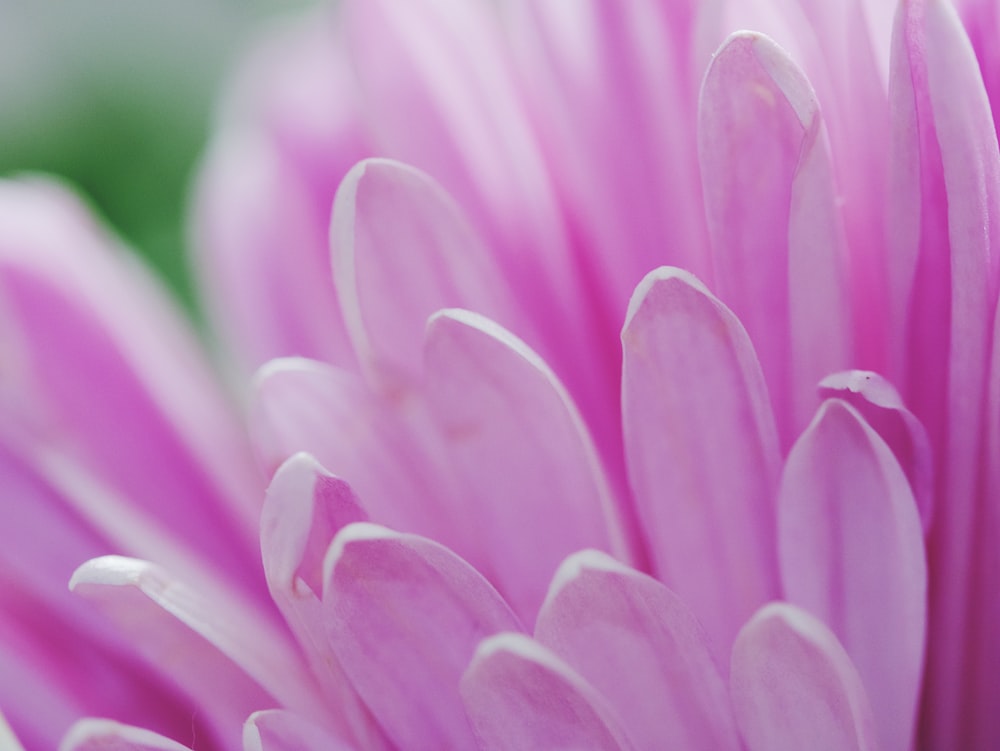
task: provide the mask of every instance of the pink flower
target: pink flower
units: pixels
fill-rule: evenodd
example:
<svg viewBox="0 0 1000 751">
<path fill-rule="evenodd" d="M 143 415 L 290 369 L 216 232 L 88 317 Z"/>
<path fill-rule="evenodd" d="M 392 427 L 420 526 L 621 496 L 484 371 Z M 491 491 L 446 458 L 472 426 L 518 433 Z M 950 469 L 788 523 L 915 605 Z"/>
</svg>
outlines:
<svg viewBox="0 0 1000 751">
<path fill-rule="evenodd" d="M 28 518 L 4 504 L 3 597 L 0 704 L 27 743 L 50 743 L 77 715 L 98 714 L 131 724 L 85 719 L 67 732 L 64 749 L 239 747 L 250 749 L 800 749 L 993 749 L 1000 740 L 1000 640 L 998 463 L 1000 368 L 995 339 L 1000 158 L 993 121 L 992 4 L 967 0 L 957 13 L 942 0 L 905 0 L 895 14 L 881 3 L 502 2 L 360 0 L 314 14 L 258 51 L 231 92 L 198 189 L 196 226 L 202 282 L 237 384 L 256 371 L 246 397 L 250 440 L 268 487 L 262 510 L 239 431 L 184 333 L 135 269 L 121 267 L 65 197 L 36 186 L 9 186 L 0 198 L 0 275 L 12 312 L 3 388 L 10 483 L 32 501 Z M 111 551 L 76 568 L 70 584 L 120 629 L 58 589 L 79 561 Z M 247 545 L 259 510 L 264 580 Z M 40 546 L 24 530 L 49 527 L 62 543 Z M 102 670 L 91 687 L 84 654 Z M 86 652 L 61 646 L 72 632 Z"/>
</svg>

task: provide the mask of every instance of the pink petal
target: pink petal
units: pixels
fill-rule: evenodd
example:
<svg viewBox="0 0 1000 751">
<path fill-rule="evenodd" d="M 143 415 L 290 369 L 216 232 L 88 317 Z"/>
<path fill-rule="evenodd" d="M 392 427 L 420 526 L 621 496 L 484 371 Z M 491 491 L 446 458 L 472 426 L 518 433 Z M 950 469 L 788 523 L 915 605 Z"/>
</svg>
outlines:
<svg viewBox="0 0 1000 751">
<path fill-rule="evenodd" d="M 301 658 L 285 633 L 272 627 L 268 621 L 227 593 L 209 589 L 195 590 L 152 563 L 117 556 L 105 556 L 84 563 L 70 580 L 70 589 L 92 601 L 124 631 L 141 634 L 135 646 L 188 690 L 204 706 L 228 721 L 241 721 L 254 710 L 279 702 L 319 717 L 323 713 Z"/>
<path fill-rule="evenodd" d="M 469 531 L 482 530 L 478 546 L 483 549 L 492 579 L 526 623 L 531 623 L 545 596 L 546 586 L 563 557 L 580 548 L 595 547 L 628 555 L 614 503 L 588 431 L 568 394 L 546 364 L 522 342 L 490 320 L 467 311 L 449 310 L 434 316 L 429 323 L 425 347 L 426 387 L 429 403 L 449 446 L 451 462 L 464 481 L 465 495 L 472 500 L 465 525 Z"/>
<path fill-rule="evenodd" d="M 0 751 L 24 751 L 17 738 L 6 721 L 2 713 L 0 713 Z"/>
<path fill-rule="evenodd" d="M 255 713 L 248 718 L 243 730 L 243 751 L 352 751 L 353 747 L 333 737 L 322 728 L 295 714 L 282 710 L 266 710 Z M 357 748 L 369 749 L 368 745 Z"/>
<path fill-rule="evenodd" d="M 927 433 L 920 421 L 906 408 L 894 386 L 876 373 L 855 370 L 831 374 L 819 383 L 819 394 L 825 398 L 840 398 L 854 407 L 887 444 L 906 475 L 914 495 L 925 535 L 929 529 L 933 514 L 934 478 L 933 454 Z"/>
<path fill-rule="evenodd" d="M 622 335 L 624 351 L 623 392 L 624 432 L 630 478 L 656 575 L 690 605 L 719 649 L 726 650 L 739 627 L 761 603 L 777 596 L 778 586 L 774 544 L 774 496 L 780 459 L 774 425 L 763 380 L 753 349 L 739 321 L 692 276 L 679 270 L 665 268 L 650 273 L 636 289 Z"/>
<path fill-rule="evenodd" d="M 583 751 L 625 751 L 635 748 L 625 734 L 613 712 L 595 690 L 560 660 L 534 641 L 520 634 L 504 633 L 482 641 L 462 681 L 461 693 L 480 748 L 486 751 L 521 751 L 525 749 L 543 749 Z"/>
<path fill-rule="evenodd" d="M 849 658 L 832 633 L 819 621 L 793 606 L 776 602 L 763 608 L 741 631 L 733 647 L 731 671 L 731 691 L 736 718 L 749 751 L 879 751 L 872 716 L 863 684 Z"/>
<path fill-rule="evenodd" d="M 825 135 L 814 94 L 803 74 L 779 47 L 761 34 L 742 32 L 731 36 L 714 58 L 703 83 L 699 122 L 699 150 L 718 294 L 744 323 L 754 343 L 775 403 L 780 433 L 786 443 L 807 420 L 815 399 L 807 384 L 816 383 L 826 373 L 846 367 L 851 353 L 849 310 L 846 303 L 843 234 L 837 211 Z"/>
<path fill-rule="evenodd" d="M 322 466 L 348 482 L 357 493 L 371 519 L 394 528 L 424 535 L 455 547 L 462 554 L 474 552 L 474 546 L 462 543 L 469 533 L 459 524 L 461 503 L 445 458 L 443 440 L 421 400 L 410 394 L 379 398 L 356 376 L 318 362 L 288 358 L 267 364 L 256 377 L 249 418 L 250 431 L 266 472 L 271 472 L 296 452 L 309 452 Z"/>
<path fill-rule="evenodd" d="M 82 205 L 63 189 L 41 182 L 11 181 L 0 184 L 0 287 L 3 293 L 3 352 L 0 358 L 0 400 L 5 414 L 4 431 L 13 445 L 28 453 L 38 450 L 60 453 L 139 506 L 141 514 L 190 544 L 225 570 L 233 582 L 252 590 L 257 581 L 247 574 L 246 563 L 255 553 L 255 486 L 243 432 L 182 315 L 155 280 L 96 226 Z"/>
<path fill-rule="evenodd" d="M 707 645 L 703 630 L 687 607 L 662 584 L 619 563 L 598 551 L 584 551 L 568 558 L 557 573 L 535 628 L 535 639 L 565 661 L 604 696 L 619 715 L 638 749 L 669 748 L 711 751 L 741 748 L 724 681 Z"/>
<path fill-rule="evenodd" d="M 516 617 L 485 579 L 455 554 L 435 542 L 412 535 L 399 534 L 371 524 L 351 524 L 336 536 L 327 556 L 324 601 L 330 644 L 353 684 L 394 744 L 412 750 L 472 747 L 472 732 L 462 710 L 458 694 L 459 679 L 480 640 L 493 633 L 520 628 Z"/>
<path fill-rule="evenodd" d="M 514 303 L 506 296 L 499 267 L 454 202 L 435 181 L 418 170 L 399 163 L 381 159 L 363 161 L 348 173 L 338 190 L 330 230 L 334 272 L 346 323 L 360 360 L 375 380 L 389 387 L 418 380 L 422 361 L 421 341 L 425 322 L 432 313 L 444 307 L 467 307 L 494 318 L 531 330 L 527 320 L 518 315 Z"/>
<path fill-rule="evenodd" d="M 367 515 L 347 484 L 329 473 L 308 454 L 296 454 L 280 467 L 269 486 L 262 514 L 261 546 L 265 572 L 271 594 L 297 639 L 324 692 L 327 708 L 325 712 L 329 724 L 340 729 L 345 737 L 356 738 L 360 746 L 373 749 L 380 747 L 380 733 L 330 649 L 326 635 L 320 596 L 323 586 L 323 561 L 328 547 L 337 532 L 349 523 L 367 520 Z"/>
<path fill-rule="evenodd" d="M 75 724 L 68 732 L 59 747 L 59 751 L 189 751 L 188 747 L 170 739 L 144 729 L 124 725 L 110 720 L 96 719 L 84 719 Z"/>
<path fill-rule="evenodd" d="M 926 640 L 927 572 L 920 521 L 909 484 L 887 445 L 846 402 L 834 399 L 824 403 L 815 419 L 789 453 L 779 499 L 779 551 L 786 598 L 822 619 L 833 630 L 859 670 L 874 710 L 881 747 L 887 751 L 906 751 L 913 739 Z"/>
<path fill-rule="evenodd" d="M 904 3 L 897 20 L 892 82 L 896 178 L 890 239 L 894 263 L 903 275 L 899 280 L 900 339 L 911 344 L 906 364 L 909 381 L 902 381 L 905 398 L 928 429 L 937 455 L 941 457 L 938 491 L 941 498 L 930 538 L 932 603 L 923 732 L 931 744 L 976 748 L 972 740 L 996 722 L 994 702 L 975 694 L 967 680 L 967 666 L 980 661 L 982 645 L 991 643 L 997 623 L 979 620 L 987 613 L 978 609 L 981 598 L 994 596 L 998 586 L 997 571 L 978 571 L 974 541 L 983 523 L 984 500 L 979 470 L 983 455 L 988 362 L 997 289 L 1000 159 L 990 107 L 973 50 L 950 3 L 929 0 Z"/>
</svg>

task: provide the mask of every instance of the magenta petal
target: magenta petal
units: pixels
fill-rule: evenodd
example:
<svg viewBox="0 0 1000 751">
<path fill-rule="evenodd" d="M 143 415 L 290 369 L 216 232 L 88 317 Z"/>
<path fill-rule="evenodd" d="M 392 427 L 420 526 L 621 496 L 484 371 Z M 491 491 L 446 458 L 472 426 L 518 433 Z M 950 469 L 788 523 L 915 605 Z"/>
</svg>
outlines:
<svg viewBox="0 0 1000 751">
<path fill-rule="evenodd" d="M 24 751 L 17 738 L 12 731 L 2 713 L 0 713 L 0 751 Z"/>
<path fill-rule="evenodd" d="M 845 371 L 825 377 L 819 384 L 819 394 L 825 398 L 841 398 L 855 408 L 887 444 L 906 475 L 914 494 L 925 535 L 929 529 L 933 515 L 934 481 L 933 453 L 928 435 L 922 424 L 905 406 L 893 385 L 877 374 L 869 371 Z"/>
<path fill-rule="evenodd" d="M 839 400 L 828 400 L 788 455 L 779 501 L 779 546 L 783 584 L 787 599 L 822 619 L 840 639 L 862 677 L 875 714 L 880 745 L 886 751 L 906 751 L 913 738 L 926 641 L 927 571 L 920 521 L 909 484 L 887 445 L 848 404 Z"/>
<path fill-rule="evenodd" d="M 635 291 L 622 335 L 624 351 L 623 398 L 624 435 L 630 479 L 652 559 L 654 572 L 692 608 L 720 650 L 727 650 L 737 630 L 761 604 L 779 594 L 774 545 L 774 499 L 780 462 L 774 425 L 761 372 L 748 337 L 736 317 L 688 273 L 666 268 L 651 272 Z"/>
<path fill-rule="evenodd" d="M 731 694 L 738 724 L 749 751 L 879 751 L 872 716 L 863 684 L 849 658 L 834 636 L 820 621 L 790 605 L 775 603 L 764 607 L 741 631 L 733 647 L 731 670 Z"/>
<path fill-rule="evenodd" d="M 703 83 L 699 116 L 699 148 L 709 229 L 714 257 L 715 290 L 745 325 L 758 353 L 774 402 L 781 438 L 788 443 L 810 415 L 815 398 L 809 386 L 826 374 L 850 365 L 850 318 L 845 289 L 843 234 L 837 210 L 825 134 L 814 93 L 798 67 L 768 38 L 749 31 L 732 35 L 714 57 Z"/>
<path fill-rule="evenodd" d="M 271 626 L 270 621 L 223 590 L 209 588 L 209 582 L 200 581 L 201 589 L 195 590 L 152 563 L 118 556 L 106 556 L 83 563 L 70 580 L 70 588 L 100 607 L 123 631 L 140 634 L 135 647 L 178 682 L 206 708 L 219 713 L 220 721 L 241 721 L 254 710 L 277 701 L 320 717 L 322 712 L 305 665 L 286 633 Z"/>
<path fill-rule="evenodd" d="M 461 683 L 461 692 L 469 718 L 475 730 L 479 748 L 485 751 L 522 751 L 526 749 L 550 749 L 554 751 L 628 751 L 634 748 L 602 696 L 554 655 L 536 642 L 521 634 L 503 633 L 482 641 Z"/>
<path fill-rule="evenodd" d="M 128 726 L 110 720 L 98 719 L 84 719 L 75 724 L 67 733 L 59 747 L 59 751 L 189 751 L 188 747 L 145 729 Z"/>
<path fill-rule="evenodd" d="M 362 161 L 348 173 L 337 192 L 330 232 L 334 274 L 346 323 L 360 361 L 377 381 L 390 387 L 419 379 L 422 357 L 421 345 L 424 323 L 434 311 L 447 307 L 468 307 L 495 319 L 522 327 L 528 322 L 516 316 L 516 308 L 507 297 L 498 266 L 450 196 L 426 174 L 403 164 L 382 159 Z"/>
<path fill-rule="evenodd" d="M 247 719 L 243 731 L 243 751 L 352 751 L 353 747 L 333 737 L 319 726 L 299 716 L 285 710 L 267 710 L 256 712 Z"/>
<path fill-rule="evenodd" d="M 492 586 L 475 570 L 449 550 L 432 541 L 412 535 L 400 534 L 375 525 L 360 523 L 347 526 L 336 536 L 327 556 L 324 598 L 325 618 L 330 643 L 343 668 L 387 735 L 397 746 L 415 751 L 472 747 L 473 737 L 458 696 L 459 679 L 480 640 L 493 633 L 520 628 L 516 617 Z"/>
<path fill-rule="evenodd" d="M 494 582 L 526 623 L 531 623 L 545 596 L 546 585 L 565 556 L 578 549 L 592 547 L 627 555 L 615 505 L 588 431 L 570 397 L 547 365 L 521 341 L 488 319 L 465 311 L 447 310 L 433 317 L 428 326 L 425 348 L 425 384 L 428 398 L 450 449 L 451 461 L 464 481 L 465 494 L 476 501 L 469 507 L 467 524 L 471 534 L 482 531 L 479 542 Z"/>
<path fill-rule="evenodd" d="M 619 715 L 638 749 L 666 748 L 711 751 L 740 748 L 725 683 L 707 645 L 703 630 L 687 607 L 660 582 L 625 566 L 598 551 L 584 551 L 568 558 L 557 573 L 535 628 L 535 638 L 564 660 L 604 696 Z"/>
</svg>

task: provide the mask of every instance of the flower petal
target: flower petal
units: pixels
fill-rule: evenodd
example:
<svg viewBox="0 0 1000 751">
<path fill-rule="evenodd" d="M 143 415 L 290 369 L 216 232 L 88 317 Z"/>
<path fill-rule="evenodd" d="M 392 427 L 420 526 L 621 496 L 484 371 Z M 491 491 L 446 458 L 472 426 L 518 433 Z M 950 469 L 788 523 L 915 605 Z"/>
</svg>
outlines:
<svg viewBox="0 0 1000 751">
<path fill-rule="evenodd" d="M 854 407 L 887 444 L 906 475 L 914 495 L 926 536 L 933 516 L 934 480 L 933 453 L 927 433 L 920 421 L 905 407 L 899 394 L 893 385 L 876 373 L 855 370 L 831 374 L 819 383 L 819 394 L 825 398 L 840 398 Z"/>
<path fill-rule="evenodd" d="M 606 698 L 622 720 L 638 749 L 669 748 L 710 751 L 741 748 L 720 669 L 711 655 L 703 631 L 692 613 L 662 584 L 619 563 L 601 552 L 587 550 L 569 557 L 557 572 L 535 628 L 535 639 L 565 661 Z"/>
<path fill-rule="evenodd" d="M 819 621 L 793 606 L 775 603 L 764 607 L 741 631 L 734 644 L 731 668 L 731 691 L 736 718 L 749 751 L 878 751 L 871 710 L 861 681 L 849 658 L 832 633 Z"/>
<path fill-rule="evenodd" d="M 322 728 L 297 715 L 284 710 L 266 710 L 253 713 L 246 721 L 243 731 L 243 751 L 352 751 L 353 747 L 333 737 Z"/>
<path fill-rule="evenodd" d="M 517 619 L 487 580 L 456 555 L 435 542 L 412 535 L 399 534 L 375 525 L 361 523 L 348 525 L 336 537 L 326 558 L 326 586 L 323 598 L 330 644 L 348 676 L 393 743 L 414 751 L 472 747 L 472 731 L 461 708 L 458 693 L 459 679 L 479 641 L 492 633 L 519 628 Z"/>
<path fill-rule="evenodd" d="M 0 713 L 0 751 L 24 751 L 21 745 L 6 721 L 2 713 Z"/>
<path fill-rule="evenodd" d="M 337 192 L 330 232 L 334 273 L 346 323 L 360 361 L 375 381 L 390 387 L 419 380 L 421 368 L 421 338 L 425 321 L 434 311 L 446 307 L 469 307 L 488 316 L 525 328 L 529 321 L 516 315 L 517 307 L 505 296 L 499 268 L 456 204 L 435 181 L 418 170 L 390 160 L 374 159 L 361 162 L 348 173 Z"/>
<path fill-rule="evenodd" d="M 913 739 L 926 640 L 927 570 L 919 517 L 909 484 L 887 445 L 847 403 L 836 399 L 825 402 L 788 457 L 781 487 L 779 503 L 779 550 L 785 597 L 823 620 L 839 638 L 862 676 L 875 713 L 880 746 L 887 751 L 906 751 Z"/>
<path fill-rule="evenodd" d="M 597 692 L 560 660 L 534 641 L 520 634 L 503 633 L 482 641 L 461 683 L 462 697 L 481 749 L 485 751 L 520 751 L 524 749 L 552 749 L 556 751 L 627 751 L 633 747 L 614 715 Z"/>
<path fill-rule="evenodd" d="M 742 321 L 754 343 L 773 398 L 781 437 L 787 443 L 807 420 L 815 397 L 806 384 L 816 383 L 824 374 L 846 367 L 851 353 L 850 321 L 845 282 L 843 234 L 836 208 L 825 134 L 814 94 L 803 74 L 779 47 L 759 33 L 741 32 L 730 37 L 713 59 L 703 83 L 699 120 L 699 150 L 715 273 L 716 291 Z"/>
<path fill-rule="evenodd" d="M 630 479 L 656 575 L 692 607 L 719 649 L 726 650 L 739 627 L 760 604 L 778 595 L 778 584 L 774 545 L 774 498 L 780 461 L 774 425 L 761 372 L 751 345 L 739 321 L 691 275 L 673 268 L 651 272 L 636 289 L 622 335 L 624 351 L 623 394 L 624 432 Z"/>
<path fill-rule="evenodd" d="M 75 724 L 68 732 L 59 747 L 59 751 L 190 751 L 187 747 L 175 741 L 144 729 L 125 725 L 110 720 L 100 719 L 84 719 Z"/>
<path fill-rule="evenodd" d="M 425 386 L 432 411 L 447 441 L 452 463 L 464 481 L 465 492 L 470 499 L 466 529 L 483 531 L 477 547 L 484 550 L 491 577 L 526 623 L 531 623 L 545 596 L 546 586 L 563 557 L 580 548 L 595 547 L 628 555 L 616 509 L 590 436 L 573 402 L 548 366 L 525 344 L 488 319 L 466 311 L 448 310 L 435 315 L 428 324 L 425 348 Z"/>
</svg>

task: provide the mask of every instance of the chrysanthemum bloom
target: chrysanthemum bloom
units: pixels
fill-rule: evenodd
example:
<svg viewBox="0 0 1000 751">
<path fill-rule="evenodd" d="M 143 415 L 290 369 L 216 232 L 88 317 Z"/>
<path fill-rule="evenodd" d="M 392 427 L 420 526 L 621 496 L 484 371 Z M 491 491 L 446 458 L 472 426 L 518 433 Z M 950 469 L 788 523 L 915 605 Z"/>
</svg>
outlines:
<svg viewBox="0 0 1000 751">
<path fill-rule="evenodd" d="M 256 475 L 229 414 L 180 327 L 142 276 L 107 254 L 74 205 L 48 187 L 9 185 L 0 198 L 0 277 L 4 291 L 4 454 L 15 504 L 4 502 L 0 706 L 27 744 L 46 744 L 82 713 L 115 718 L 74 725 L 63 748 L 236 748 L 257 749 L 994 749 L 1000 742 L 1000 511 L 997 462 L 1000 356 L 994 342 L 1000 156 L 990 106 L 993 6 L 969 0 L 961 8 L 983 63 L 952 6 L 933 0 L 882 3 L 486 2 L 357 0 L 287 31 L 252 60 L 227 101 L 196 200 L 199 270 L 234 383 L 257 371 L 245 396 Z M 259 515 L 263 569 L 248 548 Z M 46 526 L 52 545 L 24 531 Z"/>
</svg>

